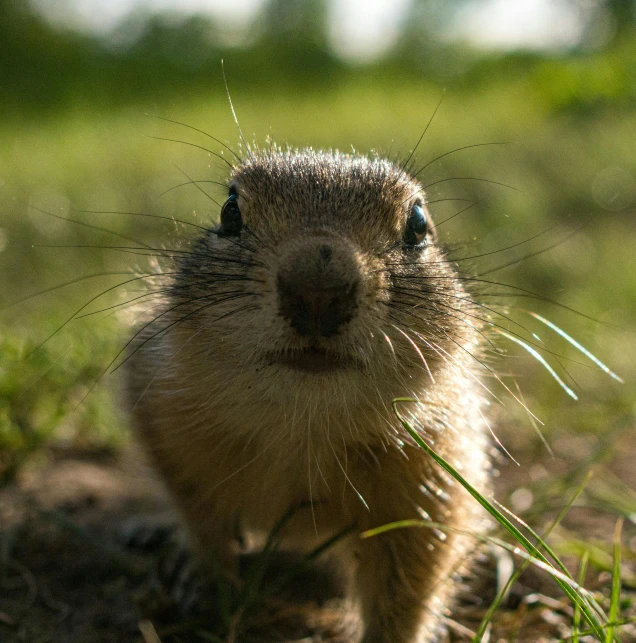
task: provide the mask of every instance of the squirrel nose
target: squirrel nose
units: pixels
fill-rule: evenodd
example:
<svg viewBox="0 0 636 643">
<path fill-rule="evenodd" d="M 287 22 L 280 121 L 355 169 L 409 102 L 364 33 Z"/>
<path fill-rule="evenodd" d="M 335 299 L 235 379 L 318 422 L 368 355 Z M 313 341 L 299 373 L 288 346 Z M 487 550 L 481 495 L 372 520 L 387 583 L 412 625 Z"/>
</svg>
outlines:
<svg viewBox="0 0 636 643">
<path fill-rule="evenodd" d="M 359 278 L 356 264 L 348 249 L 337 249 L 323 242 L 316 246 L 300 248 L 283 262 L 285 268 L 280 270 L 277 279 L 280 313 L 301 336 L 330 337 L 337 333 L 342 326 L 352 318 L 356 305 Z"/>
</svg>

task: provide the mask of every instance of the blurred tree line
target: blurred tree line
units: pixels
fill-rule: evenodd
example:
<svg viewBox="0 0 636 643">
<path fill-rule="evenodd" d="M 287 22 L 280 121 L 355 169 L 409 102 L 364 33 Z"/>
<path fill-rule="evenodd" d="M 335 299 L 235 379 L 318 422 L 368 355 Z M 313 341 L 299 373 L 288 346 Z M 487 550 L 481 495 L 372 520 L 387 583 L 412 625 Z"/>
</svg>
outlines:
<svg viewBox="0 0 636 643">
<path fill-rule="evenodd" d="M 636 97 L 636 0 L 599 0 L 597 11 L 609 18 L 610 34 L 601 47 L 589 46 L 584 37 L 579 45 L 557 54 L 522 52 L 492 53 L 444 38 L 444 33 L 457 11 L 471 0 L 434 1 L 413 0 L 398 43 L 380 60 L 355 68 L 335 54 L 328 43 L 328 8 L 326 0 L 268 0 L 240 44 L 228 45 L 224 25 L 200 15 L 176 17 L 151 14 L 131 18 L 106 38 L 52 26 L 27 0 L 0 0 L 0 110 L 14 118 L 85 103 L 106 108 L 141 101 L 162 101 L 166 96 L 198 94 L 220 83 L 220 59 L 225 58 L 233 86 L 259 87 L 259 91 L 299 88 L 321 89 L 365 74 L 378 83 L 427 79 L 460 91 L 462 87 L 523 76 L 536 78 L 536 86 L 555 107 L 581 109 L 612 100 L 630 101 Z M 587 31 L 593 32 L 597 21 L 591 19 Z"/>
</svg>

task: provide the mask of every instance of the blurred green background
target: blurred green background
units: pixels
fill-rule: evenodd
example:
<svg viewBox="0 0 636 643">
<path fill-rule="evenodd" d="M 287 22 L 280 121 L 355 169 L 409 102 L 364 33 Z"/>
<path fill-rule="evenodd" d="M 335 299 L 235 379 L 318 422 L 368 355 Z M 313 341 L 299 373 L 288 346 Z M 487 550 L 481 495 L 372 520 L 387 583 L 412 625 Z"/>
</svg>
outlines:
<svg viewBox="0 0 636 643">
<path fill-rule="evenodd" d="M 151 137 L 177 139 L 220 152 L 222 147 L 199 132 L 155 118 L 174 119 L 238 147 L 240 142 L 225 92 L 221 69 L 222 58 L 238 118 L 249 141 L 332 148 L 408 156 L 444 93 L 444 100 L 416 154 L 420 166 L 456 148 L 482 143 L 510 143 L 460 150 L 432 163 L 422 176 L 431 200 L 468 199 L 480 204 L 440 228 L 441 241 L 451 245 L 456 258 L 494 252 L 470 263 L 477 273 L 531 254 L 535 255 L 487 277 L 533 291 L 583 313 L 585 317 L 535 298 L 506 298 L 514 317 L 558 353 L 584 363 L 584 357 L 521 310 L 531 308 L 558 323 L 627 380 L 623 387 L 591 368 L 554 358 L 552 363 L 581 396 L 581 403 L 571 401 L 541 366 L 518 347 L 510 347 L 510 360 L 499 370 L 514 372 L 531 407 L 547 424 L 546 433 L 563 426 L 597 432 L 631 409 L 634 401 L 636 286 L 636 3 L 630 0 L 525 0 L 513 3 L 500 0 L 408 1 L 242 0 L 205 2 L 54 0 L 0 0 L 0 479 L 9 480 L 40 444 L 116 446 L 124 436 L 116 376 L 102 375 L 125 341 L 126 325 L 112 310 L 74 320 L 42 346 L 44 340 L 92 298 L 125 279 L 128 271 L 148 268 L 148 258 L 111 250 L 66 247 L 134 244 L 105 232 L 59 219 L 70 218 L 153 244 L 171 245 L 188 230 L 164 221 L 118 214 L 90 214 L 80 210 L 142 212 L 200 222 L 215 221 L 219 208 L 192 185 L 164 192 L 188 179 L 224 180 L 226 164 L 204 150 Z M 436 221 L 443 221 L 467 204 L 445 200 L 431 207 Z M 96 311 L 124 300 L 123 288 L 106 294 L 81 312 Z M 443 180 L 456 177 L 486 179 L 513 185 L 517 190 L 474 180 Z M 23 301 L 28 296 L 85 276 L 89 278 Z M 222 189 L 206 187 L 212 197 L 222 199 Z M 512 404 L 508 418 L 522 415 Z M 523 432 L 532 433 L 526 418 Z"/>
</svg>

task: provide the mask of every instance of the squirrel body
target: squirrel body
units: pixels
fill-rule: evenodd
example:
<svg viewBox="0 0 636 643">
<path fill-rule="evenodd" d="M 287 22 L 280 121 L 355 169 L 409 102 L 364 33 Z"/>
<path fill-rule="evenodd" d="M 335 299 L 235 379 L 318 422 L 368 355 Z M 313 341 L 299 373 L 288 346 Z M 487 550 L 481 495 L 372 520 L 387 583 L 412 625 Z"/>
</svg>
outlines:
<svg viewBox="0 0 636 643">
<path fill-rule="evenodd" d="M 219 228 L 204 230 L 178 253 L 173 278 L 134 341 L 135 354 L 128 362 L 128 391 L 135 429 L 176 501 L 202 561 L 214 556 L 229 577 L 237 573 L 236 521 L 250 531 L 267 532 L 291 509 L 283 546 L 306 552 L 333 535 L 351 529 L 330 553 L 342 569 L 349 595 L 359 607 L 363 643 L 419 643 L 436 640 L 459 584 L 454 579 L 472 560 L 476 540 L 458 531 L 480 533 L 483 523 L 478 503 L 407 436 L 392 410 L 393 399 L 409 397 L 418 401 L 401 405 L 402 413 L 428 443 L 482 493 L 489 488 L 490 468 L 486 422 L 487 406 L 477 375 L 484 339 L 475 304 L 436 239 L 421 186 L 403 169 L 385 160 L 339 153 L 255 148 L 233 168 Z M 362 539 L 360 532 L 405 519 L 424 519 L 450 528 L 405 528 Z"/>
</svg>

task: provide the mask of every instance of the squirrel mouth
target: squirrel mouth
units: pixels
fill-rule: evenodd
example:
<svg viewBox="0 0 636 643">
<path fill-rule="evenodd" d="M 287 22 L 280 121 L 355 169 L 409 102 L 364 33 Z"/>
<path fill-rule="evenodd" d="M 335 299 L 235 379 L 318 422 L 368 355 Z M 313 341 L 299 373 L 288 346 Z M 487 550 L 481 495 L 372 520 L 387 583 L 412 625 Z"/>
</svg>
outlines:
<svg viewBox="0 0 636 643">
<path fill-rule="evenodd" d="M 268 354 L 266 359 L 269 364 L 277 364 L 282 365 L 292 370 L 310 373 L 328 373 L 351 368 L 361 368 L 361 364 L 357 361 L 348 356 L 336 353 L 315 347 L 308 347 L 308 348 L 277 352 Z"/>
</svg>

